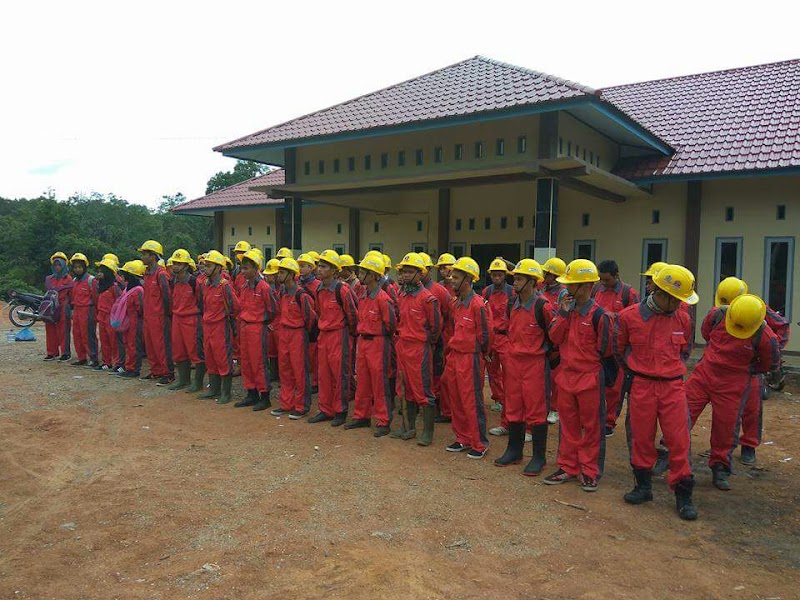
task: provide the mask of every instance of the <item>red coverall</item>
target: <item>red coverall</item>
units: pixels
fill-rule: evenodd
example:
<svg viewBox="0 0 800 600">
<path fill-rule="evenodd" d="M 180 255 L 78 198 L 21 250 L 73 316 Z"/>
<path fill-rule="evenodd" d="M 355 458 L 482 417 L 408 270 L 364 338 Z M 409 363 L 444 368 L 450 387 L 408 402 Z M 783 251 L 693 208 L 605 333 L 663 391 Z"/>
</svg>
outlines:
<svg viewBox="0 0 800 600">
<path fill-rule="evenodd" d="M 442 295 L 443 301 L 446 308 L 446 314 L 444 314 L 442 324 L 441 342 L 444 355 L 444 362 L 446 366 L 447 355 L 449 350 L 449 341 L 452 337 L 454 328 L 452 316 L 450 313 L 452 301 L 454 294 L 453 290 L 449 287 L 441 282 L 437 282 L 433 288 L 438 290 L 440 288 L 445 292 L 446 296 Z M 450 393 L 445 381 L 441 378 L 440 382 L 439 409 L 440 414 L 445 417 L 450 418 L 452 414 L 451 408 Z M 437 294 L 437 301 L 441 295 Z"/>
<path fill-rule="evenodd" d="M 550 286 L 542 285 L 541 290 L 541 295 L 550 302 L 551 311 L 556 311 L 560 305 L 560 301 L 563 296 L 568 293 L 564 285 L 556 283 Z M 558 386 L 555 385 L 555 377 L 558 368 L 557 366 L 549 370 L 550 398 L 550 410 L 558 411 Z M 549 353 L 549 357 L 552 361 L 558 358 L 558 347 L 553 347 Z"/>
<path fill-rule="evenodd" d="M 392 340 L 397 324 L 395 312 L 388 294 L 377 286 L 371 294 L 365 287 L 358 306 L 358 337 L 356 364 L 356 387 L 354 419 L 367 419 L 374 416 L 376 426 L 389 426 L 393 410 L 393 392 L 390 381 L 390 366 L 392 350 Z"/>
<path fill-rule="evenodd" d="M 225 376 L 232 373 L 233 365 L 233 321 L 239 312 L 239 303 L 232 284 L 227 280 L 219 276 L 212 279 L 207 279 L 203 286 L 203 343 L 207 372 L 212 375 Z"/>
<path fill-rule="evenodd" d="M 312 341 L 309 346 L 311 377 L 311 383 L 313 387 L 318 387 L 319 381 L 318 376 L 319 372 L 318 361 L 318 341 Z M 317 302 L 317 292 L 322 282 L 312 274 L 307 276 L 301 276 L 298 281 L 305 291 L 310 293 L 315 303 L 315 309 Z"/>
<path fill-rule="evenodd" d="M 398 324 L 398 334 L 395 346 L 397 361 L 397 395 L 420 406 L 428 405 L 435 406 L 435 400 L 432 386 L 433 374 L 433 348 L 440 333 L 440 311 L 436 297 L 421 284 L 412 291 L 402 290 L 398 299 L 400 318 Z"/>
<path fill-rule="evenodd" d="M 278 371 L 281 384 L 280 389 L 280 409 L 307 413 L 311 405 L 311 378 L 309 348 L 309 333 L 314 326 L 317 319 L 313 297 L 299 286 L 295 286 L 290 292 L 282 285 L 280 299 L 279 320 L 277 329 L 278 347 Z"/>
<path fill-rule="evenodd" d="M 45 280 L 45 291 L 57 290 L 59 303 L 58 320 L 54 323 L 45 322 L 47 354 L 51 356 L 66 355 L 71 354 L 70 346 L 71 324 L 72 319 L 69 304 L 70 291 L 73 283 L 73 277 L 68 274 L 58 279 L 52 275 L 48 275 Z"/>
<path fill-rule="evenodd" d="M 780 360 L 777 337 L 768 325 L 764 324 L 750 339 L 740 339 L 728 334 L 724 324 L 727 307 L 712 308 L 701 325 L 701 334 L 707 342 L 703 357 L 687 380 L 686 389 L 692 427 L 709 402 L 712 406 L 711 451 L 708 466 L 720 465 L 730 472 L 732 454 L 739 442 L 738 435 L 743 412 L 750 395 L 758 392 L 752 381 L 758 379 L 757 375 L 777 368 Z"/>
<path fill-rule="evenodd" d="M 136 286 L 136 291 L 128 296 L 126 306 L 126 314 L 129 320 L 129 327 L 123 334 L 123 340 L 125 348 L 125 362 L 124 366 L 125 370 L 134 373 L 139 374 L 141 370 L 142 359 L 144 355 L 143 328 L 143 318 L 144 292 L 142 286 Z"/>
<path fill-rule="evenodd" d="M 202 283 L 198 277 L 193 281 L 191 276 L 184 281 L 176 279 L 172 291 L 172 312 L 171 335 L 173 360 L 177 362 L 190 361 L 194 366 L 202 362 L 203 337 L 200 305 L 202 307 Z"/>
<path fill-rule="evenodd" d="M 652 470 L 657 460 L 655 441 L 657 422 L 661 429 L 664 443 L 669 451 L 669 472 L 668 483 L 671 490 L 683 479 L 691 477 L 689 420 L 684 377 L 687 371 L 685 363 L 691 354 L 692 325 L 688 313 L 679 310 L 671 314 L 655 314 L 643 302 L 623 310 L 618 316 L 615 337 L 615 353 L 632 378 L 629 391 L 629 404 L 626 421 L 631 466 L 635 469 Z"/>
<path fill-rule="evenodd" d="M 77 359 L 82 361 L 88 359 L 92 362 L 98 361 L 97 344 L 96 309 L 94 298 L 95 278 L 85 272 L 79 279 L 75 279 L 70 290 L 70 305 L 72 309 L 73 331 L 73 338 Z"/>
<path fill-rule="evenodd" d="M 319 335 L 317 346 L 318 352 L 319 385 L 318 402 L 320 411 L 330 417 L 340 413 L 346 413 L 348 409 L 352 372 L 353 335 L 356 331 L 358 319 L 356 304 L 350 286 L 335 280 L 330 286 L 320 285 L 317 292 L 317 304 Z"/>
<path fill-rule="evenodd" d="M 246 280 L 240 270 L 238 264 L 231 276 L 231 280 L 233 284 L 234 291 L 238 298 L 240 295 L 243 288 L 246 283 Z M 233 345 L 234 343 L 233 356 L 234 360 L 238 362 L 240 359 L 240 344 L 239 335 L 242 328 L 237 326 L 234 332 Z"/>
<path fill-rule="evenodd" d="M 452 310 L 454 325 L 454 335 L 450 340 L 448 357 L 444 375 L 451 393 L 452 427 L 457 442 L 481 453 L 487 448 L 489 443 L 486 434 L 486 412 L 483 400 L 484 370 L 485 365 L 484 356 L 492 348 L 493 327 L 492 316 L 483 298 L 471 291 L 465 300 L 455 297 L 452 301 Z"/>
<path fill-rule="evenodd" d="M 433 392 L 440 408 L 440 413 L 445 416 L 450 416 L 450 412 L 447 386 L 443 384 L 442 379 L 444 368 L 445 358 L 447 350 L 444 336 L 440 334 L 434 347 L 434 359 Z M 440 323 L 444 324 L 451 319 L 450 312 L 450 302 L 452 295 L 442 286 L 429 279 L 423 286 L 436 297 L 440 312 Z M 442 406 L 446 406 L 446 412 L 442 410 Z"/>
<path fill-rule="evenodd" d="M 547 343 L 545 334 L 552 319 L 552 309 L 545 297 L 534 295 L 523 305 L 520 299 L 516 298 L 508 323 L 508 345 L 505 368 L 505 389 L 506 395 L 505 416 L 509 422 L 524 422 L 527 428 L 545 423 L 549 409 L 551 392 L 549 370 L 549 362 L 546 355 Z M 537 312 L 541 314 L 541 319 L 545 326 L 545 331 L 540 327 Z"/>
<path fill-rule="evenodd" d="M 248 390 L 257 390 L 261 393 L 269 391 L 268 338 L 268 325 L 275 317 L 277 304 L 274 292 L 267 282 L 258 276 L 251 282 L 245 282 L 244 287 L 240 290 L 239 299 L 241 311 L 239 315 L 240 330 L 239 332 L 241 359 L 241 370 L 244 388 Z"/>
<path fill-rule="evenodd" d="M 615 327 L 616 315 L 625 308 L 640 302 L 640 298 L 638 292 L 620 280 L 613 288 L 607 288 L 601 284 L 597 285 L 593 291 L 593 298 L 598 305 L 605 310 L 611 320 L 612 327 Z M 622 388 L 624 377 L 620 371 L 614 384 L 606 390 L 607 407 L 606 426 L 612 428 L 616 426 L 616 421 L 622 409 Z"/>
<path fill-rule="evenodd" d="M 110 367 L 116 367 L 124 362 L 124 343 L 115 330 L 111 327 L 110 314 L 113 304 L 122 292 L 120 286 L 115 282 L 107 289 L 99 293 L 96 299 L 98 328 L 101 354 L 102 358 L 101 363 Z"/>
<path fill-rule="evenodd" d="M 487 367 L 492 398 L 495 402 L 505 403 L 504 384 L 504 370 L 508 344 L 508 316 L 515 299 L 512 285 L 504 282 L 499 288 L 493 284 L 484 288 L 482 292 L 483 297 L 488 303 L 494 330 L 492 344 L 489 354 L 490 360 Z M 504 426 L 506 426 L 505 413 L 505 408 L 501 417 Z"/>
<path fill-rule="evenodd" d="M 143 277 L 144 297 L 144 332 L 145 346 L 150 367 L 150 374 L 155 377 L 171 376 L 174 370 L 172 358 L 171 327 L 171 293 L 167 271 L 163 267 L 156 265 L 149 268 Z"/>
<path fill-rule="evenodd" d="M 581 473 L 590 478 L 598 478 L 602 475 L 605 452 L 604 426 L 606 421 L 605 384 L 601 362 L 601 358 L 610 356 L 612 348 L 612 326 L 608 315 L 592 300 L 570 311 L 558 310 L 551 323 L 549 334 L 552 341 L 559 346 L 561 361 L 555 380 L 559 390 L 559 435 L 558 466 L 567 473 L 576 477 Z"/>
</svg>

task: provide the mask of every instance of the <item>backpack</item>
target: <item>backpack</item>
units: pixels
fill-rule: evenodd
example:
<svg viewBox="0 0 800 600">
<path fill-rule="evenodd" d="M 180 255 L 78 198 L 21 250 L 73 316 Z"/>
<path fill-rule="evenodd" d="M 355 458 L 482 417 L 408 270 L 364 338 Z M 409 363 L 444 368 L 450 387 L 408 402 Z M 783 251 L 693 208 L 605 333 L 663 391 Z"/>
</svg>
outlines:
<svg viewBox="0 0 800 600">
<path fill-rule="evenodd" d="M 127 314 L 127 305 L 128 299 L 133 293 L 144 289 L 140 286 L 136 286 L 128 290 L 124 291 L 115 301 L 111 308 L 110 317 L 110 323 L 112 328 L 116 331 L 122 333 L 127 331 L 130 326 L 130 320 Z"/>
<path fill-rule="evenodd" d="M 601 357 L 600 361 L 604 375 L 605 387 L 610 388 L 614 386 L 618 377 L 619 371 L 619 365 L 615 357 L 613 355 L 609 357 Z M 607 314 L 605 310 L 598 306 L 597 307 L 592 316 L 592 324 L 596 334 L 599 326 L 599 322 L 603 314 Z M 609 333 L 613 336 L 613 331 Z"/>
<path fill-rule="evenodd" d="M 59 320 L 61 309 L 59 302 L 59 297 L 58 290 L 52 289 L 46 292 L 42 301 L 40 304 L 38 312 L 39 318 L 44 321 L 50 323 L 55 323 Z"/>
<path fill-rule="evenodd" d="M 341 287 L 348 284 L 336 280 L 334 288 L 334 295 L 341 310 L 344 312 L 344 304 L 340 294 Z M 318 309 L 318 296 L 309 292 L 301 286 L 298 286 L 298 291 L 295 295 L 295 299 L 302 311 L 302 307 L 300 297 L 300 292 L 307 294 L 313 299 Z M 315 322 L 309 334 L 309 341 L 313 343 L 317 341 L 319 336 L 319 330 L 317 322 Z M 354 295 L 351 288 L 350 289 L 351 295 Z"/>
</svg>

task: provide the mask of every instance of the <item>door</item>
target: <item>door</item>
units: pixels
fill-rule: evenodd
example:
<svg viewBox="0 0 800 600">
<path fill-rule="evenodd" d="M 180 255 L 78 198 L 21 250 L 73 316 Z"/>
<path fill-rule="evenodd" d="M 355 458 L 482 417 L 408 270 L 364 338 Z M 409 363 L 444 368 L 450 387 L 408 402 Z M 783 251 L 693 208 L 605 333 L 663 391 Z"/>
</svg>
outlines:
<svg viewBox="0 0 800 600">
<path fill-rule="evenodd" d="M 494 259 L 499 256 L 512 263 L 516 264 L 521 258 L 519 244 L 472 244 L 470 248 L 470 255 L 479 265 L 481 272 L 481 279 L 475 285 L 476 290 L 481 289 L 491 282 L 486 271 Z"/>
</svg>

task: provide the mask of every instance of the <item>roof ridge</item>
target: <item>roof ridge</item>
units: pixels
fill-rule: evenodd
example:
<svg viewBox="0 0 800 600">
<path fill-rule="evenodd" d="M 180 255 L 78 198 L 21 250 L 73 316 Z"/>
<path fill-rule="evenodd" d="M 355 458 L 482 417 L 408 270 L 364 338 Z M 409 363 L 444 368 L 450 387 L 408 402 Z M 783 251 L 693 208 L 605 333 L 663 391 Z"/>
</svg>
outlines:
<svg viewBox="0 0 800 600">
<path fill-rule="evenodd" d="M 646 84 L 667 81 L 675 81 L 708 75 L 712 75 L 740 71 L 745 71 L 753 69 L 758 69 L 775 65 L 800 62 L 800 58 L 795 58 L 778 61 L 773 61 L 765 63 L 709 71 L 647 80 L 599 88 L 598 92 L 602 93 L 606 91 Z"/>
<path fill-rule="evenodd" d="M 598 91 L 593 88 L 582 84 L 578 82 L 562 78 L 551 74 L 491 58 L 481 55 L 474 56 L 474 58 L 497 65 L 516 70 L 530 75 L 539 76 L 554 82 L 560 85 L 566 85 L 576 90 L 585 93 L 594 94 Z"/>
<path fill-rule="evenodd" d="M 261 174 L 222 188 L 213 191 L 200 197 L 189 200 L 175 207 L 176 208 L 187 206 L 193 203 L 230 190 L 234 188 L 261 178 L 266 177 L 275 173 L 285 170 L 282 166 L 281 168 L 271 170 L 267 173 Z"/>
</svg>

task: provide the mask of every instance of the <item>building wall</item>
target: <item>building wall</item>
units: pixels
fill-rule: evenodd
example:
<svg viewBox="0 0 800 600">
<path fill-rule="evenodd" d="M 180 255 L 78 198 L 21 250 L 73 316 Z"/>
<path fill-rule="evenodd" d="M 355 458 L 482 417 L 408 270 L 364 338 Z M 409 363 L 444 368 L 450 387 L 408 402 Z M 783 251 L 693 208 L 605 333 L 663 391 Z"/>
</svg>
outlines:
<svg viewBox="0 0 800 600">
<path fill-rule="evenodd" d="M 584 160 L 607 171 L 611 171 L 616 164 L 619 157 L 619 145 L 608 137 L 588 127 L 562 110 L 559 114 L 559 139 L 558 155 L 563 156 L 570 156 Z"/>
<path fill-rule="evenodd" d="M 275 209 L 262 207 L 257 209 L 227 210 L 223 212 L 223 247 L 219 249 L 224 254 L 228 254 L 229 247 L 235 245 L 238 241 L 243 240 L 264 250 L 264 246 L 271 246 L 273 255 L 277 250 L 276 246 Z"/>
</svg>

